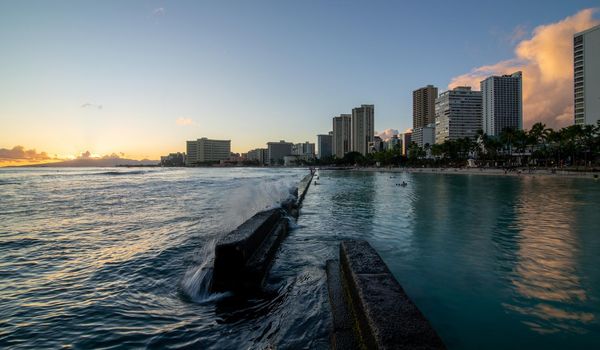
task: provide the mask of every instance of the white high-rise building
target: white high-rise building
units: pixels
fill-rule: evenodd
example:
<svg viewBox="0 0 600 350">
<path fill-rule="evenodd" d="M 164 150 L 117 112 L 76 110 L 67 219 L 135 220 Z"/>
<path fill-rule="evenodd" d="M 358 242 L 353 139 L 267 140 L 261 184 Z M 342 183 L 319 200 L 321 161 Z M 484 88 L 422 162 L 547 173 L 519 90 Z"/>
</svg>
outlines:
<svg viewBox="0 0 600 350">
<path fill-rule="evenodd" d="M 488 135 L 493 136 L 497 136 L 506 128 L 512 128 L 518 130 L 522 129 L 522 123 L 523 119 L 522 110 L 522 72 L 518 71 L 510 75 L 496 76 L 492 76 L 487 78 L 481 82 L 482 104 L 482 123 L 483 131 Z"/>
<path fill-rule="evenodd" d="M 581 125 L 588 124 L 595 125 L 600 119 L 600 25 L 574 35 L 574 96 L 575 110 L 574 123 Z"/>
<path fill-rule="evenodd" d="M 337 117 L 333 117 L 332 153 L 338 158 L 343 158 L 346 153 L 350 152 L 351 146 L 350 140 L 351 140 L 351 114 L 342 114 Z"/>
<path fill-rule="evenodd" d="M 351 151 L 358 152 L 365 156 L 369 153 L 369 143 L 374 142 L 374 105 L 363 105 L 361 107 L 357 107 L 352 110 L 351 125 Z"/>
<path fill-rule="evenodd" d="M 194 141 L 187 141 L 186 146 L 187 155 L 186 160 L 186 165 L 192 165 L 207 162 L 217 162 L 221 160 L 227 160 L 230 156 L 231 144 L 231 140 L 214 140 L 205 138 L 201 138 Z"/>
<path fill-rule="evenodd" d="M 416 143 L 420 147 L 424 148 L 427 145 L 431 146 L 431 145 L 435 144 L 435 128 L 434 124 L 430 124 L 424 127 L 417 127 L 413 128 L 412 139 L 411 141 Z"/>
<path fill-rule="evenodd" d="M 467 137 L 471 139 L 476 139 L 478 130 L 482 129 L 482 93 L 479 91 L 472 91 L 470 87 L 456 87 L 458 88 L 441 93 L 436 100 L 435 107 L 436 120 L 435 123 L 435 143 L 440 144 L 447 140 L 454 140 Z"/>
</svg>

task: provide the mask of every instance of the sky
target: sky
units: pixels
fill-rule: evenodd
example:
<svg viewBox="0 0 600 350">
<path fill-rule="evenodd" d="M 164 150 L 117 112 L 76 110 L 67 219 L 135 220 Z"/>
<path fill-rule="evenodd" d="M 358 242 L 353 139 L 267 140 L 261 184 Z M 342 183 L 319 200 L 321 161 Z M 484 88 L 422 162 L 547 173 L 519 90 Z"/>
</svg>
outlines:
<svg viewBox="0 0 600 350">
<path fill-rule="evenodd" d="M 458 85 L 470 85 L 477 89 L 484 76 L 524 70 L 524 127 L 539 120 L 556 129 L 572 122 L 572 34 L 600 23 L 599 1 L 434 1 L 426 2 L 376 1 L 226 1 L 0 1 L 0 164 L 21 164 L 74 158 L 84 154 L 99 157 L 110 155 L 138 159 L 156 159 L 171 152 L 185 152 L 185 141 L 204 137 L 231 140 L 232 151 L 241 153 L 264 145 L 269 141 L 316 142 L 316 135 L 331 131 L 332 118 L 362 104 L 375 104 L 375 129 L 386 134 L 412 127 L 412 90 L 432 83 L 442 91 Z"/>
</svg>

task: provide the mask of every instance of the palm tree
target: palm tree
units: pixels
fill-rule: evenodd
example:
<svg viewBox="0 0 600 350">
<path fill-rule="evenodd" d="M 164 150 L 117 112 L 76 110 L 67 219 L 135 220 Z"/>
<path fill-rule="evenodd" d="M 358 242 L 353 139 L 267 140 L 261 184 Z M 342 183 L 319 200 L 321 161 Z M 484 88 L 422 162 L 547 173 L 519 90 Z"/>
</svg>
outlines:
<svg viewBox="0 0 600 350">
<path fill-rule="evenodd" d="M 508 150 L 508 153 L 509 163 L 511 162 L 513 145 L 515 138 L 515 130 L 512 128 L 506 128 L 501 131 L 499 138 L 502 144 L 504 149 Z"/>
<path fill-rule="evenodd" d="M 423 148 L 426 154 L 426 156 L 427 158 L 430 154 L 431 149 L 431 145 L 429 143 L 425 143 L 424 147 Z"/>
<path fill-rule="evenodd" d="M 536 153 L 546 158 L 547 152 L 547 146 L 548 138 L 552 129 L 548 129 L 545 124 L 540 122 L 533 124 L 528 134 L 530 137 L 530 141 L 532 146 L 531 151 L 532 155 Z M 541 144 L 541 150 L 539 149 Z M 535 147 L 538 150 L 534 150 Z"/>
</svg>

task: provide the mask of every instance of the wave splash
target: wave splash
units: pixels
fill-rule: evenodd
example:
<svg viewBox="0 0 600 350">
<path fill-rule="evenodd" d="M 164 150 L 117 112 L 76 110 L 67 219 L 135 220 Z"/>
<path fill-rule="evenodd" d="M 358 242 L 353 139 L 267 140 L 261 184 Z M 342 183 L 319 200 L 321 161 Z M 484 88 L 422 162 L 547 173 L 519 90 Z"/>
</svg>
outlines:
<svg viewBox="0 0 600 350">
<path fill-rule="evenodd" d="M 230 210 L 222 216 L 227 218 L 223 224 L 222 233 L 205 244 L 199 251 L 196 256 L 198 263 L 187 270 L 181 282 L 181 290 L 188 298 L 197 303 L 205 303 L 219 300 L 231 295 L 231 293 L 210 293 L 210 285 L 212 279 L 215 247 L 219 238 L 226 234 L 257 213 L 266 210 L 281 206 L 281 203 L 293 196 L 298 180 L 291 178 L 284 179 L 272 179 L 248 183 L 233 190 L 228 196 L 229 205 L 225 206 Z"/>
<path fill-rule="evenodd" d="M 212 279 L 214 256 L 214 250 L 217 240 L 213 239 L 201 248 L 197 255 L 200 261 L 199 264 L 188 269 L 185 274 L 181 283 L 181 289 L 184 294 L 193 301 L 197 303 L 205 303 L 215 301 L 223 298 L 229 296 L 229 293 L 210 293 L 210 284 Z"/>
</svg>

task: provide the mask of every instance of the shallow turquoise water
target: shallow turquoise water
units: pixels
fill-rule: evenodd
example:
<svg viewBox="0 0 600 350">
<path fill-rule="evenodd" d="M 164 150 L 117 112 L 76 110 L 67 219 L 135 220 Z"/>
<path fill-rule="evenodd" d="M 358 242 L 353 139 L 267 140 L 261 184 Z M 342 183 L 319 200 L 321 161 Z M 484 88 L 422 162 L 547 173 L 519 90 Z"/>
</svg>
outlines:
<svg viewBox="0 0 600 350">
<path fill-rule="evenodd" d="M 202 288 L 215 240 L 259 210 L 276 205 L 308 171 L 304 169 L 1 169 L 0 179 L 0 348 L 83 348 L 106 349 L 137 348 L 207 349 L 240 348 L 327 349 L 331 321 L 325 279 L 325 260 L 336 258 L 340 239 L 366 238 L 380 253 L 398 280 L 437 330 L 450 349 L 503 349 L 508 348 L 587 349 L 600 347 L 600 183 L 582 179 L 498 177 L 494 176 L 320 171 L 319 185 L 310 187 L 299 220 L 282 245 L 268 277 L 265 294 L 247 298 L 207 295 Z M 405 180 L 408 187 L 395 186 Z"/>
<path fill-rule="evenodd" d="M 370 242 L 380 253 L 404 288 L 430 321 L 451 349 L 564 348 L 600 348 L 600 183 L 585 179 L 564 179 L 541 177 L 504 177 L 498 176 L 320 171 L 320 185 L 311 187 L 300 221 L 302 234 L 320 236 L 333 241 L 329 256 L 335 256 L 336 241 L 345 238 L 362 238 Z M 403 181 L 407 181 L 408 187 L 396 186 Z"/>
</svg>

